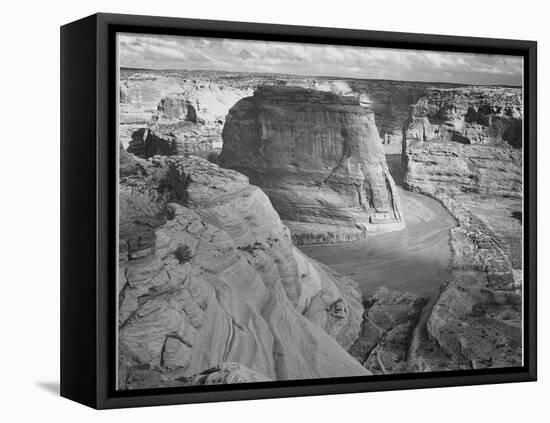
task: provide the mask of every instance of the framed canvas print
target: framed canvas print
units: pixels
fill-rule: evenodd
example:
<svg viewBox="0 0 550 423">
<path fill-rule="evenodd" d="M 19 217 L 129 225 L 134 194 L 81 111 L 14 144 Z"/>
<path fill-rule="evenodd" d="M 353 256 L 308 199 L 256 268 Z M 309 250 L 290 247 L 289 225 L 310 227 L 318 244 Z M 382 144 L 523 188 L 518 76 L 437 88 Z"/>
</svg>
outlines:
<svg viewBox="0 0 550 423">
<path fill-rule="evenodd" d="M 61 27 L 61 395 L 95 408 L 106 408 L 524 381 L 536 380 L 536 42 L 104 14 L 97 14 Z"/>
</svg>

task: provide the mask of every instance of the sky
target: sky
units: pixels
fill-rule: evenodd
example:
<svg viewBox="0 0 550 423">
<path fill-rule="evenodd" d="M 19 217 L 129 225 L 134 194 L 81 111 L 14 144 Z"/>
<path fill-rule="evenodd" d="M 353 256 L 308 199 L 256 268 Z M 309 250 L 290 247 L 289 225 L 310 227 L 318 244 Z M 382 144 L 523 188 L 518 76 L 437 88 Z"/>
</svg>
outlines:
<svg viewBox="0 0 550 423">
<path fill-rule="evenodd" d="M 156 69 L 189 69 L 281 73 L 311 76 L 332 76 L 345 78 L 386 79 L 410 81 L 445 82 L 472 84 L 522 85 L 522 72 L 523 62 L 521 57 L 494 55 L 377 48 L 243 40 L 231 39 L 141 34 L 119 34 L 119 58 L 121 67 Z"/>
</svg>

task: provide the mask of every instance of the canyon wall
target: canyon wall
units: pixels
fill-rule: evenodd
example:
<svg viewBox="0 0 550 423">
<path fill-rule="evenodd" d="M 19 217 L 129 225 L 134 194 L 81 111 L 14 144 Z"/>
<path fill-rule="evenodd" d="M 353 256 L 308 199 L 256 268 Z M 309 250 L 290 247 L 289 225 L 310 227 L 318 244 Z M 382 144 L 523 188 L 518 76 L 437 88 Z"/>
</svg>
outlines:
<svg viewBox="0 0 550 423">
<path fill-rule="evenodd" d="M 522 167 L 522 139 L 523 101 L 521 89 L 504 87 L 463 87 L 452 89 L 433 89 L 411 107 L 403 129 L 403 153 L 405 186 L 438 199 L 456 219 L 459 225 L 451 230 L 451 246 L 453 253 L 451 276 L 432 297 L 422 311 L 415 328 L 408 336 L 408 350 L 407 369 L 414 372 L 520 366 L 522 362 L 522 299 L 523 282 L 522 199 L 523 190 Z"/>
<path fill-rule="evenodd" d="M 437 190 L 455 194 L 466 192 L 522 198 L 522 127 L 523 111 L 521 90 L 513 88 L 466 87 L 454 89 L 433 89 L 410 108 L 409 115 L 403 127 L 403 159 L 406 170 L 405 184 L 411 189 L 426 192 Z"/>
<path fill-rule="evenodd" d="M 295 241 L 299 243 L 314 243 L 347 241 L 363 237 L 368 232 L 382 231 L 402 228 L 404 224 L 397 190 L 389 172 L 372 112 L 363 107 L 358 97 L 338 95 L 330 91 L 321 91 L 288 86 L 265 86 L 257 89 L 253 96 L 240 100 L 229 112 L 223 131 L 223 149 L 219 159 L 222 165 L 245 174 L 268 195 L 276 210 L 290 229 Z"/>
<path fill-rule="evenodd" d="M 362 95 L 363 100 L 374 113 L 380 137 L 384 143 L 401 145 L 403 123 L 407 118 L 410 106 L 418 101 L 433 84 L 419 82 L 399 81 L 373 80 L 349 80 L 348 83 L 353 91 Z"/>
<path fill-rule="evenodd" d="M 120 82 L 120 119 L 119 136 L 121 143 L 137 156 L 147 158 L 157 154 L 167 155 L 194 154 L 206 157 L 209 153 L 220 149 L 222 141 L 221 134 L 227 112 L 238 100 L 251 94 L 251 90 L 247 88 L 237 88 L 208 80 L 190 79 L 173 76 L 158 75 L 134 76 Z"/>
<path fill-rule="evenodd" d="M 346 351 L 358 337 L 363 310 L 360 294 L 355 283 L 303 255 L 292 245 L 289 232 L 262 191 L 249 183 L 247 177 L 194 156 L 156 156 L 148 160 L 139 159 L 125 153 L 122 157 L 125 168 L 120 180 L 119 280 L 119 347 L 118 382 L 121 389 L 193 384 L 336 377 L 371 374 Z"/>
<path fill-rule="evenodd" d="M 178 76 L 176 92 L 160 77 L 152 85 L 156 98 L 147 118 L 129 132 L 130 148 L 121 150 L 120 321 L 119 387 L 131 388 L 398 373 L 517 366 L 522 363 L 522 139 L 523 101 L 521 89 L 504 87 L 472 87 L 392 81 L 327 80 L 279 75 L 239 75 L 216 78 L 217 88 Z M 355 283 L 300 253 L 291 243 L 341 242 L 361 238 L 370 231 L 398 229 L 404 224 L 398 196 L 386 163 L 381 139 L 402 152 L 404 187 L 437 198 L 459 223 L 451 232 L 451 275 L 430 299 L 382 288 L 362 302 Z M 223 127 L 223 148 L 219 163 L 251 178 L 228 170 L 186 154 L 202 155 L 220 145 Z M 121 88 L 122 110 L 137 110 L 134 102 L 139 91 Z M 223 97 L 228 119 L 216 111 L 217 100 L 201 101 L 213 91 Z M 245 89 L 260 86 L 253 94 Z"/>
</svg>

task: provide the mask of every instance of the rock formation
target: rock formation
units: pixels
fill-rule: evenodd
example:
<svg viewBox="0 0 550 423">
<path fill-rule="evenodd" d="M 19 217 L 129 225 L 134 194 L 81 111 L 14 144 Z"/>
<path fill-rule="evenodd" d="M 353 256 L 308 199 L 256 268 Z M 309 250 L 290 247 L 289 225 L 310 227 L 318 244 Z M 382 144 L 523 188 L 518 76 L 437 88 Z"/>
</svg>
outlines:
<svg viewBox="0 0 550 423">
<path fill-rule="evenodd" d="M 522 172 L 522 94 L 520 89 L 508 88 L 469 87 L 450 90 L 431 90 L 428 96 L 419 100 L 411 109 L 403 130 L 403 156 L 405 164 L 405 183 L 409 188 L 431 196 L 440 201 L 460 224 L 451 230 L 451 245 L 453 252 L 451 277 L 431 299 L 424 309 L 412 336 L 408 356 L 408 367 L 410 372 L 518 366 L 522 364 L 522 282 L 521 278 L 522 258 L 521 222 Z"/>
<path fill-rule="evenodd" d="M 472 271 L 466 272 L 455 269 L 452 276 L 428 301 L 410 293 L 402 293 L 381 288 L 365 301 L 365 313 L 359 337 L 350 349 L 350 353 L 374 374 L 388 374 L 522 366 L 522 305 L 521 292 L 490 282 L 490 272 Z"/>
<path fill-rule="evenodd" d="M 471 274 L 455 272 L 455 278 L 441 288 L 441 292 L 435 295 L 423 311 L 420 321 L 414 331 L 409 350 L 408 365 L 410 371 L 417 372 L 522 366 L 522 303 L 520 292 L 490 287 L 482 273 Z"/>
<path fill-rule="evenodd" d="M 147 126 L 156 110 L 160 99 L 172 92 L 178 92 L 182 89 L 180 84 L 176 78 L 155 72 L 136 70 L 122 69 L 119 82 L 119 121 L 118 130 L 119 141 L 126 149 L 132 139 L 132 134 L 137 130 Z"/>
<path fill-rule="evenodd" d="M 403 132 L 403 157 L 406 168 L 405 184 L 411 189 L 425 192 L 441 190 L 447 193 L 457 193 L 468 192 L 501 196 L 521 197 L 522 187 L 522 94 L 520 89 L 507 88 L 468 87 L 449 90 L 434 89 L 410 108 L 409 116 L 404 125 Z"/>
<path fill-rule="evenodd" d="M 182 87 L 179 81 L 173 77 L 142 71 L 123 71 L 120 78 L 119 88 L 120 120 L 120 125 L 135 124 L 145 124 L 149 121 L 157 106 L 160 99 L 169 94 L 175 92 L 181 92 Z"/>
<path fill-rule="evenodd" d="M 192 114 L 186 116 L 186 120 L 202 121 L 206 123 L 212 122 L 216 122 L 223 125 L 226 116 L 230 108 L 238 101 L 242 98 L 251 94 L 251 89 L 239 89 L 226 85 L 209 81 L 187 81 L 183 86 L 182 92 L 177 94 L 176 98 L 172 101 L 172 105 L 176 105 L 176 111 L 180 104 L 184 104 L 186 108 Z M 163 113 L 168 114 L 175 108 L 169 104 L 163 104 Z"/>
<path fill-rule="evenodd" d="M 195 72 L 132 71 L 121 76 L 121 144 L 120 157 L 119 388 L 124 389 L 313 378 L 519 366 L 522 362 L 522 90 L 506 87 L 472 87 L 393 81 L 334 80 L 286 75 L 219 74 Z M 405 187 L 439 200 L 459 224 L 450 231 L 452 261 L 440 288 L 429 299 L 381 288 L 362 302 L 356 283 L 301 253 L 291 243 L 313 243 L 355 240 L 370 231 L 400 228 L 403 224 L 400 202 L 384 157 L 380 137 L 402 153 Z M 222 145 L 222 127 L 224 146 L 220 161 L 226 170 L 187 154 L 204 155 Z M 250 88 L 260 86 L 251 98 Z"/>
<path fill-rule="evenodd" d="M 404 373 L 409 371 L 407 360 L 409 347 L 413 330 L 417 325 L 425 300 L 413 294 L 393 291 L 381 287 L 375 294 L 366 301 L 366 308 L 359 338 L 350 349 L 350 353 L 360 361 L 367 368 L 376 374 Z"/>
<path fill-rule="evenodd" d="M 200 129 L 195 125 L 184 120 L 177 122 L 169 123 L 161 121 L 153 121 L 148 126 L 140 128 L 132 132 L 131 139 L 128 146 L 128 152 L 142 158 L 149 158 L 155 155 L 175 155 L 192 154 L 201 156 L 206 155 L 213 150 L 217 137 L 215 133 L 213 134 L 203 127 Z"/>
<path fill-rule="evenodd" d="M 348 83 L 353 91 L 362 95 L 363 100 L 374 113 L 380 136 L 383 142 L 400 146 L 402 139 L 402 131 L 403 123 L 406 119 L 408 115 L 410 106 L 415 103 L 424 96 L 427 89 L 434 86 L 447 86 L 450 84 L 435 84 L 419 82 L 379 80 L 349 80 Z"/>
<path fill-rule="evenodd" d="M 521 132 L 523 111 L 521 90 L 513 88 L 470 87 L 451 90 L 432 90 L 430 95 L 411 107 L 409 116 L 404 126 L 403 158 L 405 171 L 405 185 L 409 188 L 429 195 L 441 201 L 460 223 L 460 227 L 454 231 L 455 259 L 461 261 L 455 266 L 463 271 L 466 263 L 486 263 L 498 261 L 499 272 L 512 273 L 512 269 L 521 268 L 521 218 L 522 208 L 521 201 L 523 193 L 522 137 Z M 485 254 L 489 246 L 490 252 Z"/>
<path fill-rule="evenodd" d="M 499 144 L 504 144 L 519 148 L 522 144 L 523 95 L 521 89 L 517 88 L 487 87 L 462 87 L 451 89 L 429 89 L 424 97 L 411 107 L 408 121 L 406 122 L 408 138 L 425 141 L 454 141 L 464 144 L 492 145 Z"/>
<path fill-rule="evenodd" d="M 251 381 L 266 378 L 276 380 L 350 376 L 369 374 L 346 350 L 358 337 L 363 309 L 359 293 L 354 282 L 309 259 L 292 246 L 289 233 L 263 192 L 248 182 L 248 178 L 234 171 L 223 169 L 205 160 L 191 156 L 166 157 L 156 156 L 148 160 L 136 159 L 120 182 L 119 267 L 119 386 L 123 389 L 155 385 L 171 386 L 201 375 L 205 371 L 226 362 L 236 362 L 252 371 Z M 215 383 L 210 375 L 205 383 Z"/>
<path fill-rule="evenodd" d="M 128 150 L 135 155 L 146 158 L 151 157 L 157 154 L 166 155 L 192 154 L 206 156 L 211 152 L 221 148 L 221 134 L 226 115 L 230 107 L 243 97 L 249 94 L 249 90 L 243 90 L 217 84 L 206 81 L 184 80 L 177 86 L 178 91 L 165 95 L 160 99 L 155 111 L 146 124 L 131 133 Z"/>
<path fill-rule="evenodd" d="M 455 142 L 424 142 L 412 143 L 408 140 L 405 149 L 405 184 L 407 188 L 421 192 L 442 191 L 456 194 L 465 193 L 472 193 L 521 198 L 522 192 L 522 151 L 511 147 L 465 145 Z"/>
<path fill-rule="evenodd" d="M 357 239 L 370 232 L 401 228 L 404 224 L 396 188 L 387 166 L 372 112 L 361 106 L 360 100 L 354 96 L 341 96 L 334 93 L 287 86 L 265 86 L 257 89 L 253 96 L 241 100 L 230 110 L 223 132 L 224 143 L 220 161 L 223 166 L 243 173 L 266 192 L 278 213 L 289 227 L 296 243 L 336 242 Z"/>
<path fill-rule="evenodd" d="M 153 388 L 172 387 L 228 384 L 262 382 L 273 381 L 263 375 L 238 363 L 232 362 L 230 363 L 224 362 L 198 374 L 190 376 L 183 376 L 177 372 L 173 372 L 167 373 L 149 368 L 143 368 L 135 367 L 128 371 L 126 378 L 126 389 L 136 389 Z"/>
</svg>

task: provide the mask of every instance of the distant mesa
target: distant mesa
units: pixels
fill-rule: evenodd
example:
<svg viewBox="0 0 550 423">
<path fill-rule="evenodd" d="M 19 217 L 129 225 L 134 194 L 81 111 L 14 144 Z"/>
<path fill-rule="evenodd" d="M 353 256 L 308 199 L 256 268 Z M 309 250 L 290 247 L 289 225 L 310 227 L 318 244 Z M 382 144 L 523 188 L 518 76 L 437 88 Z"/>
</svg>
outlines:
<svg viewBox="0 0 550 423">
<path fill-rule="evenodd" d="M 373 114 L 356 95 L 340 95 L 333 92 L 279 85 L 258 87 L 253 96 L 242 99 L 230 110 L 223 131 L 223 148 L 219 160 L 222 166 L 236 170 L 250 177 L 251 182 L 266 192 L 276 210 L 291 230 L 295 242 L 300 244 L 348 241 L 361 238 L 370 232 L 393 230 L 403 228 L 404 224 L 398 192 L 388 168 Z"/>
</svg>

